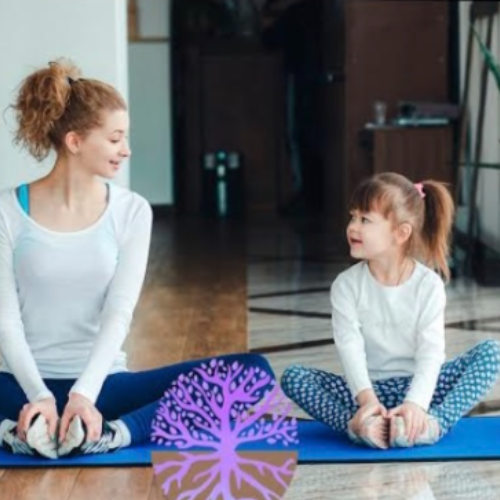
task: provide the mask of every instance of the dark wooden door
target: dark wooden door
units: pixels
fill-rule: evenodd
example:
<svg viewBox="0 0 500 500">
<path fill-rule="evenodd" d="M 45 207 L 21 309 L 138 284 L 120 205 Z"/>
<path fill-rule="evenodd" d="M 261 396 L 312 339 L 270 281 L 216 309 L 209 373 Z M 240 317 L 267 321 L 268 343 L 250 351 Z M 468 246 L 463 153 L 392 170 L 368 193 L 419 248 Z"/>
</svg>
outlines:
<svg viewBox="0 0 500 500">
<path fill-rule="evenodd" d="M 279 204 L 281 171 L 283 160 L 284 129 L 283 124 L 283 92 L 281 58 L 279 54 L 265 52 L 260 50 L 236 51 L 233 47 L 230 51 L 206 52 L 200 60 L 200 68 L 202 84 L 200 88 L 201 132 L 201 142 L 204 152 L 233 151 L 240 155 L 243 170 L 245 206 L 246 212 L 275 211 Z"/>
<path fill-rule="evenodd" d="M 283 76 L 281 53 L 264 51 L 254 19 L 244 6 L 251 7 L 252 0 L 225 2 L 213 0 L 175 0 L 172 11 L 173 41 L 172 65 L 173 83 L 175 178 L 176 207 L 181 211 L 189 213 L 214 213 L 213 200 L 219 201 L 236 192 L 245 212 L 274 211 L 290 194 L 289 174 L 283 167 L 285 162 L 284 101 Z M 238 158 L 238 176 L 230 166 L 214 162 L 213 157 L 220 158 Z M 238 178 L 238 189 L 230 182 Z M 220 172 L 224 170 L 232 172 L 225 177 Z M 237 16 L 231 6 L 237 7 L 240 12 Z M 250 27 L 245 19 L 252 21 Z"/>
<path fill-rule="evenodd" d="M 348 199 L 355 186 L 364 178 L 372 173 L 371 165 L 361 147 L 360 134 L 367 123 L 373 120 L 375 101 L 386 102 L 388 121 L 395 117 L 401 101 L 447 102 L 449 98 L 448 58 L 449 42 L 449 3 L 437 1 L 424 2 L 413 0 L 398 1 L 394 0 L 325 0 L 325 55 L 330 75 L 325 98 L 327 146 L 326 183 L 327 212 L 337 217 L 345 217 Z"/>
<path fill-rule="evenodd" d="M 345 132 L 347 108 L 345 104 L 346 87 L 345 60 L 345 36 L 346 32 L 345 19 L 345 2 L 338 0 L 323 0 L 322 50 L 323 54 L 323 83 L 322 90 L 323 136 L 322 153 L 324 160 L 323 209 L 330 214 L 342 214 L 343 209 L 348 177 L 344 169 L 347 144 L 345 138 Z M 340 215 L 339 221 L 334 221 L 341 225 L 345 222 Z"/>
<path fill-rule="evenodd" d="M 324 31 L 324 10 L 325 0 L 313 0 L 277 1 L 269 0 L 268 4 L 280 10 L 273 12 L 274 18 L 264 31 L 264 43 L 269 50 L 279 51 L 283 54 L 285 86 L 287 108 L 286 117 L 286 137 L 289 155 L 287 165 L 294 182 L 296 194 L 294 210 L 319 212 L 323 206 L 325 159 L 325 121 L 326 117 L 325 96 Z"/>
</svg>

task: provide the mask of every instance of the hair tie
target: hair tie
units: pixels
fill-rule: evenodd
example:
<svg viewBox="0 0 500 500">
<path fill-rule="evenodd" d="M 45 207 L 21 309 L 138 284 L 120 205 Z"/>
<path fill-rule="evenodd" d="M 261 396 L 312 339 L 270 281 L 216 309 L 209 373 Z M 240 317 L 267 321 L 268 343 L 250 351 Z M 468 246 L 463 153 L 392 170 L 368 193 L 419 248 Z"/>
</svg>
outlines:
<svg viewBox="0 0 500 500">
<path fill-rule="evenodd" d="M 422 183 L 415 183 L 414 185 L 417 190 L 418 191 L 420 196 L 422 199 L 425 198 L 426 194 L 424 192 L 424 184 Z"/>
<path fill-rule="evenodd" d="M 68 76 L 66 78 L 69 85 L 72 86 L 75 82 L 75 81 L 72 77 Z"/>
</svg>

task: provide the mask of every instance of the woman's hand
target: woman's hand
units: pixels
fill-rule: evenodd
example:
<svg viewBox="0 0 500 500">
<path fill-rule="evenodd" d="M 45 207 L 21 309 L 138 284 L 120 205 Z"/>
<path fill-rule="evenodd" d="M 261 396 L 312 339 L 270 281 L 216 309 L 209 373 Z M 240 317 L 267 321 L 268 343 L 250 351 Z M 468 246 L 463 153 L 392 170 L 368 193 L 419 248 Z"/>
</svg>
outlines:
<svg viewBox="0 0 500 500">
<path fill-rule="evenodd" d="M 404 417 L 406 436 L 410 444 L 414 444 L 416 438 L 427 430 L 428 420 L 426 411 L 421 407 L 415 403 L 407 401 L 399 406 L 389 411 L 389 417 L 399 416 Z"/>
<path fill-rule="evenodd" d="M 72 419 L 78 415 L 86 427 L 86 441 L 96 441 L 100 439 L 102 432 L 102 416 L 93 403 L 88 398 L 76 393 L 70 393 L 68 402 L 65 407 L 63 415 L 61 419 L 59 431 L 59 442 L 63 442 Z"/>
<path fill-rule="evenodd" d="M 50 436 L 53 439 L 55 439 L 58 421 L 59 419 L 55 399 L 51 397 L 52 398 L 46 398 L 36 402 L 24 404 L 19 414 L 17 426 L 17 431 L 18 435 L 22 440 L 26 440 L 26 434 L 34 418 L 38 415 L 43 415 L 47 422 Z"/>
</svg>

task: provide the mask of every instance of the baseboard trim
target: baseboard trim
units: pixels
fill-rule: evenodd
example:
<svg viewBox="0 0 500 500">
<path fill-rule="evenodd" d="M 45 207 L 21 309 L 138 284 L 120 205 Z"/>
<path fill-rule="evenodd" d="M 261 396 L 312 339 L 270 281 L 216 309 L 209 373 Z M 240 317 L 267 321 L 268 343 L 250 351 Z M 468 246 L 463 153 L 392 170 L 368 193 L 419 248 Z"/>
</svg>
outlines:
<svg viewBox="0 0 500 500">
<path fill-rule="evenodd" d="M 473 263 L 472 265 L 474 277 L 479 284 L 486 286 L 500 286 L 500 254 L 495 250 L 480 241 L 476 241 L 475 246 Z"/>
<path fill-rule="evenodd" d="M 500 286 L 500 252 L 492 248 L 488 245 L 476 239 L 474 242 L 472 262 L 470 272 L 477 283 L 484 286 Z M 468 239 L 465 233 L 455 228 L 453 236 L 453 246 L 460 251 L 455 252 L 456 268 L 464 272 L 463 267 L 465 255 L 468 250 Z M 462 258 L 457 258 L 460 253 Z M 462 273 L 458 270 L 459 277 Z"/>
<path fill-rule="evenodd" d="M 169 218 L 176 213 L 176 210 L 174 205 L 158 204 L 153 204 L 152 207 L 153 215 L 155 220 L 159 220 L 167 218 Z"/>
</svg>

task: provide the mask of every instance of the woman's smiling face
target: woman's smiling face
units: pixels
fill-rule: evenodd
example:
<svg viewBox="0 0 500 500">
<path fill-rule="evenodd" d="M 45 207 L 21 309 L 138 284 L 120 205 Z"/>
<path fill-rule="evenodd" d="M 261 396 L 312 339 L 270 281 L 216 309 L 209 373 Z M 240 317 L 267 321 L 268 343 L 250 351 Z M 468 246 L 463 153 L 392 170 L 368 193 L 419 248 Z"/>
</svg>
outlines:
<svg viewBox="0 0 500 500">
<path fill-rule="evenodd" d="M 114 177 L 120 168 L 121 162 L 130 156 L 131 152 L 128 141 L 129 119 L 128 112 L 123 110 L 112 111 L 104 112 L 101 126 L 93 129 L 83 137 L 78 138 L 76 152 L 79 162 L 84 169 L 91 174 L 110 179 Z"/>
</svg>

